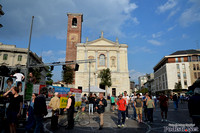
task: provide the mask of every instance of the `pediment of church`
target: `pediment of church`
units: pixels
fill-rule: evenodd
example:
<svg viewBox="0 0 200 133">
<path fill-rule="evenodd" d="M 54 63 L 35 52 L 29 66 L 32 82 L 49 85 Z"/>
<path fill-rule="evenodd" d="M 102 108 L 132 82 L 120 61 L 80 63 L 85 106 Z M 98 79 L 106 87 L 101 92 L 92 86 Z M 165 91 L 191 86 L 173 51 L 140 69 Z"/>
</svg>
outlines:
<svg viewBox="0 0 200 133">
<path fill-rule="evenodd" d="M 97 39 L 93 41 L 86 42 L 86 45 L 95 46 L 116 46 L 120 45 L 117 43 L 104 38 L 101 38 Z"/>
</svg>

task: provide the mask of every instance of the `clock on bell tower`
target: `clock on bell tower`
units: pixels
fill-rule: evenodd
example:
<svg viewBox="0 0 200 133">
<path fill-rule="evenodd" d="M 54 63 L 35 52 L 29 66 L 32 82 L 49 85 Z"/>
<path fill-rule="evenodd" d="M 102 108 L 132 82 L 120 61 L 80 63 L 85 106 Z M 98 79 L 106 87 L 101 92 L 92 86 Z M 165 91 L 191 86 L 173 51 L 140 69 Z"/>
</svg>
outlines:
<svg viewBox="0 0 200 133">
<path fill-rule="evenodd" d="M 81 38 L 82 26 L 83 18 L 83 14 L 73 13 L 69 13 L 67 14 L 68 18 L 68 22 L 67 35 L 67 42 L 66 46 L 67 44 L 66 53 L 66 61 L 72 61 L 76 60 L 76 54 L 77 50 L 76 45 L 77 43 L 81 43 Z"/>
</svg>

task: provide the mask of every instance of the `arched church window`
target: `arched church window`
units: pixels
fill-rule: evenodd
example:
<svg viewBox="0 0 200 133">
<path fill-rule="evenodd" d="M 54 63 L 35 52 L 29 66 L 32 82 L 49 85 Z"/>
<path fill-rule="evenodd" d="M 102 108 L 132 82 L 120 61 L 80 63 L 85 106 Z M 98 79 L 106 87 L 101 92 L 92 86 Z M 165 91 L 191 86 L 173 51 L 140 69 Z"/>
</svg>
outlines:
<svg viewBox="0 0 200 133">
<path fill-rule="evenodd" d="M 77 26 L 77 18 L 73 18 L 72 21 L 72 26 Z"/>
<path fill-rule="evenodd" d="M 99 58 L 99 65 L 101 66 L 105 66 L 105 55 L 101 54 Z"/>
</svg>

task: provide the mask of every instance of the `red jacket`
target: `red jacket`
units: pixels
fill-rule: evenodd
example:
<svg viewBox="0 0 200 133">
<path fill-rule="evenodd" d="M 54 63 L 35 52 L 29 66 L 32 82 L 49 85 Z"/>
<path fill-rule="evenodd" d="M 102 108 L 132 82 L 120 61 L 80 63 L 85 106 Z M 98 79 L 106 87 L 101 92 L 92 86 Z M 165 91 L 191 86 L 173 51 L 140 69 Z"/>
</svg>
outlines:
<svg viewBox="0 0 200 133">
<path fill-rule="evenodd" d="M 117 103 L 118 107 L 118 110 L 123 111 L 127 110 L 126 109 L 126 100 L 122 99 L 119 99 Z"/>
</svg>

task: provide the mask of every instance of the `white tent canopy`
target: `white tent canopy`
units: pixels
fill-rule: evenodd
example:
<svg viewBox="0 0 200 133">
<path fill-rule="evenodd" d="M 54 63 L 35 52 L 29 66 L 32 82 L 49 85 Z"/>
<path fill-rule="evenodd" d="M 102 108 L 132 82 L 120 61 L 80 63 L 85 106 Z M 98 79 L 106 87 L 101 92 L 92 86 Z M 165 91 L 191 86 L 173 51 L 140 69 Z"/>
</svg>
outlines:
<svg viewBox="0 0 200 133">
<path fill-rule="evenodd" d="M 91 86 L 90 88 L 90 92 L 97 93 L 102 92 L 106 92 L 106 90 L 101 89 L 96 86 Z M 87 88 L 82 91 L 84 92 L 89 92 L 89 88 Z"/>
</svg>

